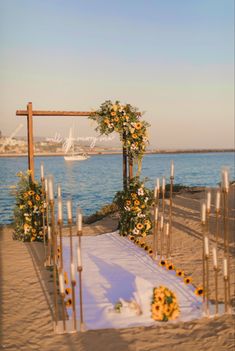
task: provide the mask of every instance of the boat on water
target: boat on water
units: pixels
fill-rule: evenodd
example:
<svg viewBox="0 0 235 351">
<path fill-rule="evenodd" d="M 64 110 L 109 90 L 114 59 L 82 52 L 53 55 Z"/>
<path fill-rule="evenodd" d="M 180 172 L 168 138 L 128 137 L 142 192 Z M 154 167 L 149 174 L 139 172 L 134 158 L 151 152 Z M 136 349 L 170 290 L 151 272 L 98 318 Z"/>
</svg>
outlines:
<svg viewBox="0 0 235 351">
<path fill-rule="evenodd" d="M 65 153 L 64 160 L 67 161 L 82 161 L 86 160 L 90 158 L 90 156 L 82 150 L 79 152 L 75 152 L 75 140 L 73 136 L 73 132 L 71 127 L 69 133 L 69 136 L 64 144 L 64 149 Z"/>
</svg>

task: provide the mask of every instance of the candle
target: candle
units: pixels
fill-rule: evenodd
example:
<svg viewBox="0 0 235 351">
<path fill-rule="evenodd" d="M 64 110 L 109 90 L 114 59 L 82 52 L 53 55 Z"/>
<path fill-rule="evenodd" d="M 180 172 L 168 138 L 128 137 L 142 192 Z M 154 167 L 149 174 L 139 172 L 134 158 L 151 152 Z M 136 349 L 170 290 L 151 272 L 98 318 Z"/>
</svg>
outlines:
<svg viewBox="0 0 235 351">
<path fill-rule="evenodd" d="M 81 232 L 82 230 L 82 214 L 80 208 L 78 208 L 77 211 L 77 231 Z"/>
<path fill-rule="evenodd" d="M 49 200 L 52 201 L 54 200 L 54 183 L 53 176 L 51 175 L 49 176 L 48 177 L 48 192 Z"/>
<path fill-rule="evenodd" d="M 229 178 L 228 171 L 227 169 L 223 169 L 222 172 L 222 187 L 224 191 L 228 192 L 229 188 Z"/>
<path fill-rule="evenodd" d="M 82 263 L 81 252 L 81 248 L 78 244 L 77 251 L 77 257 L 78 267 L 82 267 Z"/>
<path fill-rule="evenodd" d="M 68 220 L 72 220 L 72 204 L 71 200 L 68 200 L 67 203 L 67 212 Z"/>
<path fill-rule="evenodd" d="M 76 282 L 76 277 L 75 266 L 73 262 L 71 262 L 71 280 L 72 282 Z"/>
<path fill-rule="evenodd" d="M 52 227 L 48 226 L 48 233 L 47 231 L 48 237 L 48 241 L 51 241 L 51 228 Z"/>
<path fill-rule="evenodd" d="M 161 216 L 160 221 L 160 229 L 163 230 L 164 222 L 164 218 L 165 217 Z"/>
<path fill-rule="evenodd" d="M 60 184 L 58 184 L 57 191 L 57 196 L 60 197 L 61 197 L 61 188 Z"/>
<path fill-rule="evenodd" d="M 220 203 L 221 195 L 220 190 L 217 190 L 216 195 L 216 211 L 219 211 L 220 209 Z"/>
<path fill-rule="evenodd" d="M 209 257 L 209 241 L 207 236 L 206 235 L 204 240 L 205 250 L 205 256 Z"/>
<path fill-rule="evenodd" d="M 213 255 L 213 262 L 214 268 L 217 268 L 217 264 L 218 266 L 217 261 L 217 251 L 216 247 L 213 247 L 212 251 Z"/>
<path fill-rule="evenodd" d="M 154 199 L 158 198 L 157 197 L 158 190 L 156 185 L 155 187 L 154 190 Z"/>
<path fill-rule="evenodd" d="M 228 258 L 224 258 L 223 265 L 223 269 L 224 277 L 227 278 L 228 274 L 227 259 Z"/>
<path fill-rule="evenodd" d="M 155 208 L 154 217 L 155 221 L 159 220 L 158 219 L 158 207 Z"/>
<path fill-rule="evenodd" d="M 41 176 L 41 180 L 44 180 L 44 167 L 43 163 L 41 163 L 40 168 Z"/>
<path fill-rule="evenodd" d="M 164 193 L 165 189 L 165 187 L 166 183 L 165 185 L 166 180 L 165 182 L 165 177 L 163 177 L 162 180 L 162 190 Z"/>
<path fill-rule="evenodd" d="M 60 292 L 63 296 L 65 293 L 64 278 L 64 275 L 62 271 L 60 274 L 59 272 L 59 284 Z"/>
<path fill-rule="evenodd" d="M 158 193 L 160 189 L 160 180 L 158 177 L 156 180 L 156 185 Z"/>
<path fill-rule="evenodd" d="M 58 221 L 61 221 L 62 223 L 63 213 L 63 207 L 62 198 L 58 198 Z"/>
<path fill-rule="evenodd" d="M 211 206 L 211 192 L 209 191 L 207 192 L 206 201 L 206 208 L 207 212 L 210 212 Z"/>
<path fill-rule="evenodd" d="M 167 221 L 166 226 L 166 236 L 170 235 L 169 234 L 169 223 Z"/>
<path fill-rule="evenodd" d="M 204 225 L 206 221 L 206 205 L 204 201 L 201 205 L 201 221 Z"/>
<path fill-rule="evenodd" d="M 171 161 L 170 175 L 171 178 L 174 178 L 174 163 L 175 162 Z"/>
</svg>

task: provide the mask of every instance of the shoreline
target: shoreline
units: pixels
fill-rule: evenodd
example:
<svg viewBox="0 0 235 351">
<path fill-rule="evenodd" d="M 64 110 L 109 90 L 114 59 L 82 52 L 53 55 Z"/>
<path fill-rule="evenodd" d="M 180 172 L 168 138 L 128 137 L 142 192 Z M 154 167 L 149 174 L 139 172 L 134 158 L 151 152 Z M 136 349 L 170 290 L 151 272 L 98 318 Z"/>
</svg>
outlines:
<svg viewBox="0 0 235 351">
<path fill-rule="evenodd" d="M 192 150 L 167 150 L 147 151 L 146 150 L 145 155 L 162 154 L 194 154 L 199 153 L 203 154 L 208 153 L 228 153 L 235 152 L 235 149 L 194 149 Z M 123 153 L 120 151 L 96 151 L 92 152 L 88 152 L 87 154 L 92 156 L 93 155 L 97 156 L 102 155 L 120 155 Z M 65 156 L 65 154 L 60 152 L 57 153 L 36 153 L 35 152 L 34 157 L 58 157 Z M 26 157 L 29 155 L 26 153 L 19 154 L 13 153 L 3 153 L 5 154 L 0 154 L 0 158 L 21 157 Z"/>
</svg>

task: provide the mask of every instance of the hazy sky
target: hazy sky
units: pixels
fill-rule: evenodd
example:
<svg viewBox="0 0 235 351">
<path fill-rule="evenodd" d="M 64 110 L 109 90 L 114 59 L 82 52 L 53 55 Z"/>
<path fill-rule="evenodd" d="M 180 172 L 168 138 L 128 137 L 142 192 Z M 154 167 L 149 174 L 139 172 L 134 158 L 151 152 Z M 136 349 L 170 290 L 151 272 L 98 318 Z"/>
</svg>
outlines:
<svg viewBox="0 0 235 351">
<path fill-rule="evenodd" d="M 98 108 L 103 101 L 109 99 L 118 99 L 136 106 L 142 111 L 146 111 L 144 118 L 151 123 L 150 136 L 151 146 L 161 148 L 228 148 L 234 146 L 234 0 L 39 0 L 0 0 L 0 42 L 1 46 L 0 65 L 0 130 L 5 134 L 10 134 L 26 117 L 15 117 L 15 109 L 25 109 L 28 101 L 32 101 L 35 109 L 89 110 Z M 34 121 L 34 134 L 40 136 L 52 136 L 57 132 L 67 136 L 72 118 L 37 117 Z M 94 135 L 93 126 L 85 119 L 77 119 L 76 124 L 80 136 Z M 25 127 L 19 134 L 26 134 Z"/>
</svg>

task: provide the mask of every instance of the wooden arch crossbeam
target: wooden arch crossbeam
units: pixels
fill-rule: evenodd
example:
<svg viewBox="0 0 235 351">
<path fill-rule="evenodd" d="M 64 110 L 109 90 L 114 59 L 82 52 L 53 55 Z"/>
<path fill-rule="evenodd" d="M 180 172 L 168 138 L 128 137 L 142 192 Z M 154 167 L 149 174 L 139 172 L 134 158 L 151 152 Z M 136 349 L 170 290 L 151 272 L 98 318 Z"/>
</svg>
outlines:
<svg viewBox="0 0 235 351">
<path fill-rule="evenodd" d="M 34 180 L 34 151 L 33 130 L 33 116 L 54 116 L 56 117 L 61 116 L 84 117 L 88 117 L 93 113 L 90 111 L 83 112 L 81 111 L 53 111 L 33 110 L 32 102 L 28 102 L 26 110 L 17 110 L 16 113 L 17 116 L 27 116 L 27 130 L 28 152 L 28 169 L 32 171 L 31 176 L 32 180 Z M 123 148 L 123 179 L 124 189 L 127 185 L 127 156 L 126 149 Z M 133 161 L 129 159 L 129 177 L 132 178 L 133 176 Z"/>
</svg>

